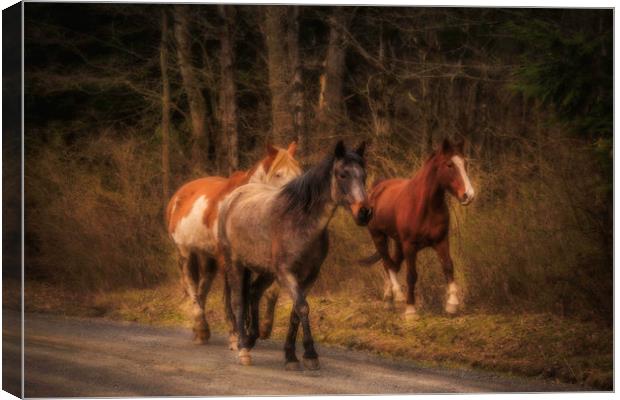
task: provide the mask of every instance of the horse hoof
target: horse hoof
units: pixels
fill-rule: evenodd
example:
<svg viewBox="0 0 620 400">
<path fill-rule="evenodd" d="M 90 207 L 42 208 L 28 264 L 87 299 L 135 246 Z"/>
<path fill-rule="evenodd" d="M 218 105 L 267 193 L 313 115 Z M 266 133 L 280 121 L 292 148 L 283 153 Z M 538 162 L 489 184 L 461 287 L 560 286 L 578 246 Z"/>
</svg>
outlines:
<svg viewBox="0 0 620 400">
<path fill-rule="evenodd" d="M 456 314 L 458 310 L 458 304 L 448 303 L 447 302 L 445 309 L 446 313 L 451 314 Z"/>
<path fill-rule="evenodd" d="M 405 320 L 410 322 L 419 319 L 419 315 L 418 315 L 416 310 L 415 307 L 411 306 L 407 306 L 404 316 Z"/>
<path fill-rule="evenodd" d="M 301 371 L 301 366 L 299 362 L 300 361 L 290 361 L 285 363 L 285 370 L 290 371 Z"/>
<path fill-rule="evenodd" d="M 210 334 L 209 330 L 204 330 L 200 331 L 195 331 L 193 340 L 194 342 L 195 343 L 200 345 L 207 344 L 210 338 Z"/>
<path fill-rule="evenodd" d="M 236 335 L 230 335 L 229 338 L 229 349 L 235 351 L 239 350 L 238 347 L 238 339 Z"/>
<path fill-rule="evenodd" d="M 406 301 L 406 299 L 402 292 L 397 292 L 394 296 L 394 301 L 397 302 L 401 303 Z"/>
<path fill-rule="evenodd" d="M 249 350 L 245 349 L 241 349 L 239 352 L 239 363 L 244 366 L 248 366 L 252 365 L 251 356 Z"/>
<path fill-rule="evenodd" d="M 319 370 L 320 368 L 320 364 L 318 358 L 304 358 L 303 361 L 304 367 L 309 370 Z"/>
<path fill-rule="evenodd" d="M 271 335 L 272 331 L 272 326 L 261 326 L 259 330 L 259 338 L 262 340 L 269 339 Z"/>
</svg>

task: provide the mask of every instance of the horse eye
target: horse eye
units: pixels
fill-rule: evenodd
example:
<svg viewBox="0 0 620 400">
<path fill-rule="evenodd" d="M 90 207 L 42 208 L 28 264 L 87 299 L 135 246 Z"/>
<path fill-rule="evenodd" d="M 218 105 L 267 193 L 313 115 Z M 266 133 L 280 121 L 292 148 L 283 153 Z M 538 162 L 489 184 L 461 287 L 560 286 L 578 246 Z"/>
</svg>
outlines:
<svg viewBox="0 0 620 400">
<path fill-rule="evenodd" d="M 341 179 L 345 179 L 347 177 L 346 173 L 340 173 L 338 177 Z"/>
<path fill-rule="evenodd" d="M 450 168 L 454 167 L 453 166 L 453 164 L 451 161 L 447 163 L 447 166 Z"/>
</svg>

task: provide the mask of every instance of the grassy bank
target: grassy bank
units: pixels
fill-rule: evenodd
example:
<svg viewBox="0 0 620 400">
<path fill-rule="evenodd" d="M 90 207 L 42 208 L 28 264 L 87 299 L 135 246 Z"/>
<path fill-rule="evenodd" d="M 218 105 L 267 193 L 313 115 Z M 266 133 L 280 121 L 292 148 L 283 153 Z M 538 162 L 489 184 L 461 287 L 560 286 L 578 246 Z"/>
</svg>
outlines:
<svg viewBox="0 0 620 400">
<path fill-rule="evenodd" d="M 407 359 L 426 364 L 480 369 L 579 384 L 589 388 L 608 390 L 612 388 L 613 378 L 612 329 L 599 323 L 559 317 L 549 313 L 466 313 L 454 318 L 423 312 L 419 320 L 412 324 L 406 324 L 400 315 L 402 310 L 386 310 L 382 302 L 375 295 L 359 290 L 354 297 L 338 293 L 310 296 L 312 323 L 317 342 L 373 352 L 386 356 Z M 170 284 L 151 289 L 93 293 L 89 295 L 80 295 L 68 288 L 61 288 L 45 284 L 30 282 L 26 284 L 26 310 L 32 312 L 47 312 L 78 316 L 101 317 L 165 326 L 189 326 L 189 304 L 179 284 Z M 208 317 L 212 330 L 221 334 L 227 331 L 223 316 L 220 287 L 215 287 L 208 301 Z M 282 341 L 287 327 L 290 301 L 283 295 L 277 308 L 273 337 Z M 18 298 L 5 286 L 5 299 Z"/>
<path fill-rule="evenodd" d="M 477 191 L 477 199 L 467 208 L 450 199 L 451 222 L 450 237 L 456 277 L 462 290 L 463 302 L 468 308 L 493 313 L 551 313 L 562 317 L 612 321 L 611 199 L 589 144 L 558 135 L 545 137 L 530 145 L 523 144 L 494 161 L 471 158 L 469 174 Z M 92 290 L 144 289 L 167 282 L 177 273 L 175 248 L 164 229 L 162 210 L 164 203 L 160 179 L 158 142 L 132 134 L 120 139 L 106 132 L 71 145 L 47 143 L 31 147 L 26 174 L 26 266 L 29 279 Z M 368 232 L 352 223 L 349 213 L 340 209 L 330 224 L 330 250 L 315 288 L 317 294 L 365 292 L 378 296 L 382 291 L 382 277 L 378 268 L 358 268 L 357 260 L 374 252 Z M 389 147 L 371 146 L 368 151 L 369 183 L 381 176 L 409 176 L 423 163 L 424 155 Z M 419 281 L 417 288 L 418 303 L 429 311 L 440 312 L 446 283 L 433 250 L 424 250 L 418 256 Z M 179 168 L 171 184 L 174 188 L 195 177 L 213 174 L 208 170 L 191 172 L 184 170 L 182 160 L 175 158 L 173 164 Z M 258 149 L 252 159 L 259 159 L 262 154 Z"/>
</svg>

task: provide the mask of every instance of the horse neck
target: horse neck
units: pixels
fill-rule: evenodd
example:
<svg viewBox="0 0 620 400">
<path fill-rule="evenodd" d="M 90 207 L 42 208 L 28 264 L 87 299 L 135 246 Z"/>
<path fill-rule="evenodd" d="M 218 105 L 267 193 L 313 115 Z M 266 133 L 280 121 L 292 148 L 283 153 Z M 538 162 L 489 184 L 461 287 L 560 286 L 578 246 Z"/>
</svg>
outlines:
<svg viewBox="0 0 620 400">
<path fill-rule="evenodd" d="M 434 164 L 434 157 L 427 161 L 424 165 L 415 175 L 410 181 L 407 187 L 409 195 L 412 197 L 413 204 L 416 204 L 419 211 L 430 211 L 443 210 L 445 203 L 445 190 L 437 181 L 436 174 L 437 168 Z M 423 212 L 419 215 L 426 215 L 426 212 Z"/>
<path fill-rule="evenodd" d="M 288 201 L 285 207 L 287 215 L 307 226 L 312 226 L 318 230 L 325 229 L 332 217 L 337 206 L 332 199 L 332 177 L 333 159 L 325 159 L 319 164 L 309 170 L 304 174 L 290 182 L 282 190 Z"/>
<path fill-rule="evenodd" d="M 230 187 L 235 187 L 248 183 L 253 172 L 253 170 L 249 170 L 245 171 L 237 171 L 230 175 L 229 180 L 228 182 Z"/>
</svg>

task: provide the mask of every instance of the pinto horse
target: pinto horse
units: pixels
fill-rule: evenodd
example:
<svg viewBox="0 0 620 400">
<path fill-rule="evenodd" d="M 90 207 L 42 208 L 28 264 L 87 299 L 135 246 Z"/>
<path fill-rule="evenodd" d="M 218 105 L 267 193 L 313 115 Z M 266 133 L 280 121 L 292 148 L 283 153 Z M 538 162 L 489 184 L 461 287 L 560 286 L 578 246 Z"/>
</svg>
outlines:
<svg viewBox="0 0 620 400">
<path fill-rule="evenodd" d="M 238 187 L 251 182 L 258 182 L 274 186 L 281 186 L 302 173 L 298 163 L 294 158 L 297 146 L 296 142 L 292 142 L 286 150 L 267 145 L 267 156 L 249 170 L 234 173 L 229 178 L 217 177 L 206 177 L 189 182 L 180 188 L 172 197 L 166 209 L 166 218 L 168 232 L 179 253 L 179 263 L 185 289 L 192 302 L 192 309 L 194 340 L 198 343 L 206 343 L 211 335 L 205 315 L 206 298 L 218 268 L 218 238 L 217 233 L 218 205 L 224 197 Z M 270 332 L 273 319 L 273 309 L 278 296 L 270 296 L 269 303 L 266 327 Z M 262 335 L 268 337 L 268 331 Z"/>
<path fill-rule="evenodd" d="M 258 312 L 256 300 L 260 298 L 260 290 L 252 290 L 249 285 L 250 273 L 257 273 L 267 287 L 274 278 L 290 295 L 294 302 L 284 349 L 287 369 L 298 370 L 300 365 L 295 353 L 295 343 L 300 322 L 303 330 L 304 364 L 307 369 L 316 369 L 320 367 L 310 328 L 309 309 L 306 296 L 316 279 L 328 251 L 328 236 L 327 227 L 338 205 L 349 209 L 358 225 L 366 225 L 372 216 L 372 210 L 368 208 L 365 186 L 364 142 L 356 151 L 348 151 L 340 140 L 332 154 L 297 178 L 280 188 L 257 184 L 248 184 L 233 191 L 220 205 L 219 233 L 226 269 L 226 278 L 231 291 L 232 308 L 239 336 L 239 362 L 243 365 L 251 365 L 250 351 L 256 341 Z M 246 312 L 249 307 L 251 314 L 249 332 L 246 332 Z"/>
<path fill-rule="evenodd" d="M 403 296 L 396 275 L 400 269 L 403 258 L 407 263 L 407 289 L 405 318 L 410 319 L 416 317 L 415 300 L 415 285 L 417 280 L 416 257 L 418 252 L 427 247 L 432 247 L 440 258 L 447 283 L 447 299 L 445 311 L 451 314 L 455 313 L 459 304 L 457 295 L 458 287 L 454 281 L 453 264 L 449 249 L 449 212 L 445 197 L 446 191 L 454 196 L 465 206 L 473 200 L 475 194 L 467 173 L 467 166 L 463 151 L 463 141 L 453 145 L 446 138 L 440 147 L 411 179 L 388 179 L 376 183 L 369 193 L 369 204 L 374 210 L 374 217 L 368 225 L 369 232 L 376 248 L 377 253 L 359 262 L 369 265 L 382 259 L 385 272 L 385 286 L 384 299 L 390 303 L 395 295 L 397 301 L 403 301 Z M 389 253 L 388 239 L 395 241 L 395 253 L 393 258 Z"/>
</svg>

